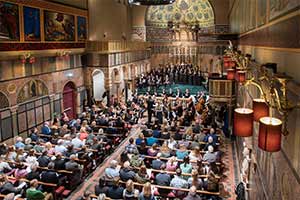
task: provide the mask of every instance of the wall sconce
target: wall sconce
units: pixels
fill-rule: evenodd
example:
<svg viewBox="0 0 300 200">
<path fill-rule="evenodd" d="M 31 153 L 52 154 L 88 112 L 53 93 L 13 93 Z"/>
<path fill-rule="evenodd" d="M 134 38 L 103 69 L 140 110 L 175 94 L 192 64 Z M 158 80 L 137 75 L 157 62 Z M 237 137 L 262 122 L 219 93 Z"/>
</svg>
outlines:
<svg viewBox="0 0 300 200">
<path fill-rule="evenodd" d="M 298 106 L 289 101 L 287 95 L 287 85 L 291 78 L 287 76 L 274 75 L 267 72 L 264 66 L 249 66 L 251 57 L 249 54 L 245 56 L 239 51 L 234 51 L 233 47 L 231 41 L 225 55 L 232 58 L 240 71 L 237 72 L 237 80 L 241 86 L 246 88 L 250 85 L 257 87 L 260 92 L 261 97 L 259 100 L 255 99 L 253 101 L 253 120 L 259 122 L 259 147 L 264 150 L 270 152 L 280 151 L 281 143 L 281 133 L 285 136 L 289 134 L 287 127 L 288 116 L 289 112 Z M 234 127 L 240 130 L 233 130 L 237 136 L 251 135 L 249 132 L 243 132 L 245 128 L 249 129 L 250 113 L 241 112 L 235 111 L 234 116 Z M 282 120 L 272 117 L 271 113 L 269 108 L 273 108 L 279 111 L 282 116 Z M 259 76 L 257 79 L 253 78 L 246 80 L 246 74 L 254 71 L 257 71 Z M 242 135 L 238 132 L 244 133 Z"/>
<path fill-rule="evenodd" d="M 227 80 L 235 80 L 235 69 L 227 69 Z"/>
<path fill-rule="evenodd" d="M 71 51 L 59 51 L 58 53 L 57 51 L 57 56 L 62 59 L 67 59 L 65 60 L 69 59 L 69 54 L 70 56 Z"/>
<path fill-rule="evenodd" d="M 244 108 L 236 108 L 234 112 L 234 125 L 233 130 L 234 128 L 234 134 L 237 136 L 244 137 L 248 137 L 253 135 L 253 111 L 252 109 Z"/>
<path fill-rule="evenodd" d="M 28 62 L 31 64 L 35 63 L 35 61 L 36 61 L 34 56 L 33 56 L 29 53 L 25 53 L 27 54 L 22 55 L 20 58 L 22 64 L 26 64 Z"/>
</svg>

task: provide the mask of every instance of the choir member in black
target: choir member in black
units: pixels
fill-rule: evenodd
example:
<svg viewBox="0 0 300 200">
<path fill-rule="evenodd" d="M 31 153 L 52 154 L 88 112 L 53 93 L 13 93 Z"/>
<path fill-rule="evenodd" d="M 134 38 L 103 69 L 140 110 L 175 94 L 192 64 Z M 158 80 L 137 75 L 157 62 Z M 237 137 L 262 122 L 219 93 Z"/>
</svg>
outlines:
<svg viewBox="0 0 300 200">
<path fill-rule="evenodd" d="M 148 117 L 148 125 L 152 124 L 151 123 L 152 116 L 153 112 L 154 102 L 151 97 L 150 94 L 147 101 L 147 105 Z"/>
</svg>

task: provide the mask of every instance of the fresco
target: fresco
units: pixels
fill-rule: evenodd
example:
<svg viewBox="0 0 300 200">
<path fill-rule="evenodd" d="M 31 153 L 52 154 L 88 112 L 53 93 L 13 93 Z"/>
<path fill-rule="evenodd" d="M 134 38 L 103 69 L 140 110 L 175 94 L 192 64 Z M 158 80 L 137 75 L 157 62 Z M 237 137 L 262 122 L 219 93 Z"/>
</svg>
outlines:
<svg viewBox="0 0 300 200">
<path fill-rule="evenodd" d="M 75 39 L 75 30 L 74 17 L 75 16 L 66 14 L 49 11 L 44 11 L 45 39 L 47 41 L 74 41 Z"/>
<path fill-rule="evenodd" d="M 265 24 L 266 22 L 267 5 L 267 1 L 265 0 L 257 0 L 257 26 L 260 26 Z"/>
<path fill-rule="evenodd" d="M 23 10 L 24 20 L 24 37 L 25 41 L 39 41 L 41 40 L 40 27 L 40 10 L 36 8 L 26 7 L 24 6 Z"/>
<path fill-rule="evenodd" d="M 19 10 L 18 5 L 0 1 L 0 40 L 10 40 L 15 41 L 19 40 L 20 36 L 19 35 Z"/>
<path fill-rule="evenodd" d="M 299 6 L 300 6 L 300 1 L 298 0 L 270 0 L 270 20 L 274 19 L 275 18 L 283 15 Z"/>
<path fill-rule="evenodd" d="M 85 41 L 87 38 L 87 21 L 85 17 L 78 16 L 77 19 L 77 27 L 78 41 Z"/>
</svg>

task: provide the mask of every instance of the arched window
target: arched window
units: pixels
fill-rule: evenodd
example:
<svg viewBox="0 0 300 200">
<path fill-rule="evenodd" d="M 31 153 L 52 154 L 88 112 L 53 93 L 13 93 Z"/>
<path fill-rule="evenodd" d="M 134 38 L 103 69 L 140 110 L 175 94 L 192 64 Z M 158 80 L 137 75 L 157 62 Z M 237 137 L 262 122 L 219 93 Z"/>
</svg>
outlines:
<svg viewBox="0 0 300 200">
<path fill-rule="evenodd" d="M 1 92 L 0 93 L 0 109 L 3 109 L 9 107 L 9 101 L 5 94 Z"/>
<path fill-rule="evenodd" d="M 29 100 L 34 98 L 43 96 L 48 95 L 48 89 L 46 86 L 42 81 L 38 80 L 30 80 L 22 87 L 18 94 L 17 101 L 17 103 L 21 103 Z"/>
<path fill-rule="evenodd" d="M 149 26 L 165 28 L 168 27 L 168 22 L 172 22 L 178 24 L 191 24 L 195 25 L 198 24 L 200 28 L 208 28 L 214 26 L 215 22 L 214 12 L 209 0 L 178 0 L 174 3 L 169 5 L 155 6 L 149 6 L 146 15 L 146 25 Z"/>
</svg>

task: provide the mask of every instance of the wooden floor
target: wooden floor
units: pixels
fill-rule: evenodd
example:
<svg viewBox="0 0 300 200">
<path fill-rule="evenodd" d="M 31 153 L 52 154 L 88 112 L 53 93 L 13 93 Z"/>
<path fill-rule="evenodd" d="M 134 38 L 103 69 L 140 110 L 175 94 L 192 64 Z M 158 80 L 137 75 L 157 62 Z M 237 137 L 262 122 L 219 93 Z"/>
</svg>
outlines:
<svg viewBox="0 0 300 200">
<path fill-rule="evenodd" d="M 229 200 L 235 200 L 235 195 L 234 191 L 236 183 L 235 179 L 236 180 L 238 173 L 237 165 L 235 164 L 236 158 L 234 149 L 233 144 L 230 140 L 222 137 L 222 144 L 220 150 L 224 152 L 224 156 L 223 156 L 222 160 L 226 165 L 224 175 L 221 179 L 221 181 L 223 184 L 224 188 L 220 188 L 221 198 Z M 68 200 L 75 200 L 82 195 L 85 191 L 89 191 L 94 195 L 94 188 L 98 183 L 99 178 L 103 175 L 105 168 L 109 166 L 110 161 L 115 159 L 116 160 L 118 159 L 120 154 L 123 152 L 125 147 L 128 142 L 129 138 L 132 137 L 136 138 L 138 135 L 137 129 L 139 125 L 139 124 L 133 126 L 129 135 L 110 156 L 106 158 L 106 159 L 86 180 L 69 196 Z"/>
</svg>

